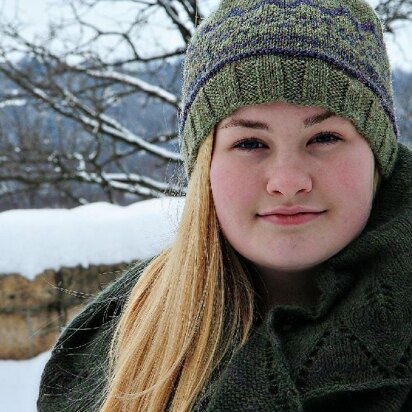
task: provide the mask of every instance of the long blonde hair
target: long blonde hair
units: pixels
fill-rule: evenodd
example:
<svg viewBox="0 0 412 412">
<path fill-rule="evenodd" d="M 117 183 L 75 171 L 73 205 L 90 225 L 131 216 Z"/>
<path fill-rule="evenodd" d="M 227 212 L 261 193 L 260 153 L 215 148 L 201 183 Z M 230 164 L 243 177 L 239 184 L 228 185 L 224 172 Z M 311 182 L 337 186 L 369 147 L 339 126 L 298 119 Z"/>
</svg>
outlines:
<svg viewBox="0 0 412 412">
<path fill-rule="evenodd" d="M 211 193 L 209 175 L 214 133 L 210 133 L 200 148 L 196 164 L 189 183 L 185 206 L 174 244 L 158 256 L 143 272 L 131 293 L 116 330 L 110 353 L 110 372 L 102 412 L 161 411 L 167 410 L 182 412 L 192 410 L 201 392 L 222 360 L 230 357 L 248 338 L 253 321 L 254 311 L 254 292 L 246 272 L 236 254 L 220 233 Z"/>
</svg>

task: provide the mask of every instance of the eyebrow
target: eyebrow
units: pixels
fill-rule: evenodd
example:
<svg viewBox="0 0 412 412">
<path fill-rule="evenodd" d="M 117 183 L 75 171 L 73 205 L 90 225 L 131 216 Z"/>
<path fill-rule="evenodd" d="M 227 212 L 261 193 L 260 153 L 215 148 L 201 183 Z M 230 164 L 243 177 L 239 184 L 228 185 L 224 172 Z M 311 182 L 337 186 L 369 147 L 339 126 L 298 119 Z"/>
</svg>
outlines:
<svg viewBox="0 0 412 412">
<path fill-rule="evenodd" d="M 304 120 L 304 127 L 307 128 L 319 123 L 320 123 L 331 117 L 337 116 L 334 112 L 328 111 L 326 111 L 317 115 L 312 116 Z"/>
<path fill-rule="evenodd" d="M 269 125 L 263 122 L 250 120 L 241 118 L 232 118 L 228 123 L 223 126 L 219 127 L 219 129 L 224 129 L 232 127 L 243 127 L 247 128 L 263 130 L 268 131 L 272 131 Z M 303 122 L 305 129 L 320 123 L 331 117 L 336 116 L 336 114 L 329 111 L 325 111 L 325 112 L 306 118 Z"/>
</svg>

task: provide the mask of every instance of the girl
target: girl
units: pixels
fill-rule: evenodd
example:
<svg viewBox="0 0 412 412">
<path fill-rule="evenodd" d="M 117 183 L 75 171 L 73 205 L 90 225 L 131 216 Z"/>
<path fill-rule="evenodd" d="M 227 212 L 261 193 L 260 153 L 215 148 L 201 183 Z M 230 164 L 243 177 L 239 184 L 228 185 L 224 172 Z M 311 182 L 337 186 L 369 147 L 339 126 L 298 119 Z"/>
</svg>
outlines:
<svg viewBox="0 0 412 412">
<path fill-rule="evenodd" d="M 42 377 L 38 406 L 40 411 L 297 411 L 412 411 L 412 356 L 412 250 L 412 153 L 398 142 L 389 66 L 378 17 L 363 0 L 223 0 L 216 11 L 197 28 L 186 54 L 180 127 L 181 147 L 189 182 L 185 207 L 174 244 L 149 262 L 141 263 L 100 294 L 62 333 Z"/>
</svg>

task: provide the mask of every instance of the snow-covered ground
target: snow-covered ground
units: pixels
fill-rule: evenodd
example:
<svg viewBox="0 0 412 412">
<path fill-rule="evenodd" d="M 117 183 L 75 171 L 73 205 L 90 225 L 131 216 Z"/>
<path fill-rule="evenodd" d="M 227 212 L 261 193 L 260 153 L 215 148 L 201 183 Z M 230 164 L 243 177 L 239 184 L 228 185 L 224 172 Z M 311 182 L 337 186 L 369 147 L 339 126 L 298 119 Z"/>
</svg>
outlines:
<svg viewBox="0 0 412 412">
<path fill-rule="evenodd" d="M 32 359 L 23 361 L 11 361 L 13 360 L 0 361 L 0 410 L 6 412 L 36 412 L 36 403 L 41 375 L 43 369 L 50 356 L 50 352 L 46 352 Z"/>
<path fill-rule="evenodd" d="M 0 273 L 19 273 L 31 279 L 46 269 L 57 269 L 64 266 L 74 267 L 80 264 L 86 267 L 91 264 L 113 264 L 151 257 L 171 242 L 183 204 L 183 198 L 162 198 L 139 202 L 126 207 L 117 206 L 107 203 L 95 203 L 71 209 L 54 209 L 12 210 L 0 213 L 0 248 L 1 252 Z"/>
<path fill-rule="evenodd" d="M 184 202 L 182 198 L 164 198 L 144 201 L 125 207 L 102 203 L 91 204 L 68 210 L 56 209 L 26 210 L 13 210 L 0 213 L 0 273 L 19 273 L 29 278 L 33 278 L 47 268 L 57 269 L 62 266 L 74 267 L 80 264 L 84 266 L 91 264 L 112 264 L 130 261 L 134 259 L 144 259 L 154 255 L 172 241 L 180 216 Z M 45 364 L 50 356 L 49 351 L 27 361 L 0 361 L 0 411 L 9 412 L 35 412 L 40 377 Z"/>
</svg>

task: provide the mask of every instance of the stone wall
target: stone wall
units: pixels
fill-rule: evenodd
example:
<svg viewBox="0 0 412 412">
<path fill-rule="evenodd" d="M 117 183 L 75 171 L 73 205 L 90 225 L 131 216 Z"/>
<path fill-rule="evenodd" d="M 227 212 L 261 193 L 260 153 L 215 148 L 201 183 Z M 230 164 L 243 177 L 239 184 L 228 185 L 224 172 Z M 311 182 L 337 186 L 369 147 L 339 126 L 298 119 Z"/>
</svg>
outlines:
<svg viewBox="0 0 412 412">
<path fill-rule="evenodd" d="M 114 280 L 120 276 L 128 264 L 123 264 L 92 266 L 88 267 L 62 268 L 57 271 L 47 270 L 40 274 L 33 280 L 28 279 L 18 274 L 0 275 L 0 359 L 28 359 L 51 348 L 63 326 L 70 320 L 101 290 Z"/>
</svg>

